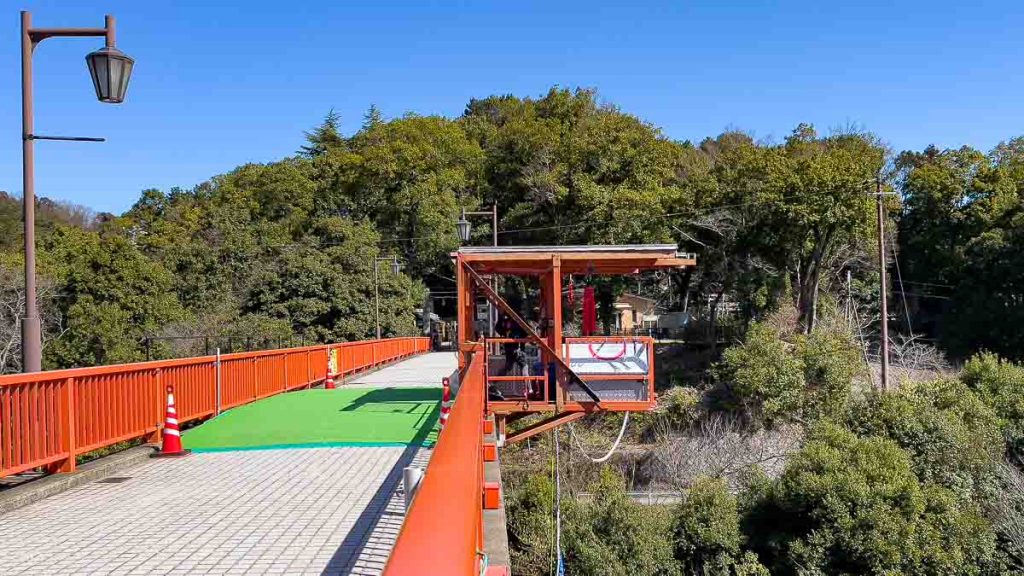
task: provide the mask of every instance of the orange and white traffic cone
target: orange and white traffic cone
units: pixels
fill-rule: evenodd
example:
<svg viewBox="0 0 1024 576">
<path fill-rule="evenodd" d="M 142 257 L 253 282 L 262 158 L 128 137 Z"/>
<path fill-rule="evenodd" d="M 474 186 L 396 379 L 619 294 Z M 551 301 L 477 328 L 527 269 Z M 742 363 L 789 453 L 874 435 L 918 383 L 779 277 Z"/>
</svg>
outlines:
<svg viewBox="0 0 1024 576">
<path fill-rule="evenodd" d="M 152 457 L 179 457 L 188 455 L 190 451 L 183 448 L 180 436 L 180 432 L 172 386 L 167 386 L 167 402 L 162 448 L 160 452 L 152 454 Z"/>
<path fill-rule="evenodd" d="M 336 389 L 334 379 L 337 375 L 337 349 L 330 349 L 328 355 L 328 363 L 324 385 L 324 389 Z"/>
<path fill-rule="evenodd" d="M 448 420 L 452 406 L 450 382 L 449 378 L 442 378 L 442 399 L 440 416 L 439 421 L 442 429 Z"/>
</svg>

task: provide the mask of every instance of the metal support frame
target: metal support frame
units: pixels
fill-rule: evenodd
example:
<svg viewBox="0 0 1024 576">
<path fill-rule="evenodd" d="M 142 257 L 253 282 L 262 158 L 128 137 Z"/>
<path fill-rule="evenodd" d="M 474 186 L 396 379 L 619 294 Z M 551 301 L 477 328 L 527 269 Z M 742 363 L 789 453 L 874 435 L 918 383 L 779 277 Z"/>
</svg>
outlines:
<svg viewBox="0 0 1024 576">
<path fill-rule="evenodd" d="M 505 440 L 506 445 L 513 444 L 562 425 L 579 419 L 587 415 L 587 412 L 563 412 L 537 422 L 525 428 L 508 435 Z"/>
<path fill-rule="evenodd" d="M 524 330 L 529 340 L 537 345 L 555 361 L 575 383 L 579 385 L 592 400 L 599 406 L 601 401 L 598 396 L 580 376 L 575 373 L 564 359 L 519 316 L 517 312 L 500 297 L 473 268 L 466 263 L 461 264 L 476 283 L 484 292 L 487 298 L 496 305 Z"/>
</svg>

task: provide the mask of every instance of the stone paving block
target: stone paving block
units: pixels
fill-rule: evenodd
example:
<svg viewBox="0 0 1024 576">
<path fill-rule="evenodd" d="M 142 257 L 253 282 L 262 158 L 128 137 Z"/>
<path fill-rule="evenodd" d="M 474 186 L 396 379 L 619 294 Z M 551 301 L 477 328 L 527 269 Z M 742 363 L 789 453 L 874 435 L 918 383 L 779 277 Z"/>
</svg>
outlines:
<svg viewBox="0 0 1024 576">
<path fill-rule="evenodd" d="M 298 574 L 380 574 L 404 519 L 404 501 L 400 481 L 403 465 L 426 466 L 431 450 L 413 447 L 387 446 L 200 453 L 181 460 L 151 460 L 124 473 L 132 478 L 120 484 L 86 484 L 0 516 L 0 574 Z M 362 386 L 408 385 L 434 385 L 456 368 L 454 354 L 434 354 L 414 358 L 359 379 Z"/>
</svg>

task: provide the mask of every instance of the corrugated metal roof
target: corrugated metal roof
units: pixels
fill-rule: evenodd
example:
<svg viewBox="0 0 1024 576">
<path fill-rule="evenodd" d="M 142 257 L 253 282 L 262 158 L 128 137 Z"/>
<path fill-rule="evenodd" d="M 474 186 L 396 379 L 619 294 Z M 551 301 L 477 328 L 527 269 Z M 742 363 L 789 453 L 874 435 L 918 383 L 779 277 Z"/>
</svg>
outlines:
<svg viewBox="0 0 1024 576">
<path fill-rule="evenodd" d="M 639 244 L 635 245 L 580 245 L 558 246 L 497 246 L 461 247 L 458 252 L 466 254 L 517 253 L 543 253 L 547 252 L 558 253 L 575 253 L 590 252 L 613 253 L 656 252 L 677 251 L 678 247 L 673 244 Z"/>
</svg>

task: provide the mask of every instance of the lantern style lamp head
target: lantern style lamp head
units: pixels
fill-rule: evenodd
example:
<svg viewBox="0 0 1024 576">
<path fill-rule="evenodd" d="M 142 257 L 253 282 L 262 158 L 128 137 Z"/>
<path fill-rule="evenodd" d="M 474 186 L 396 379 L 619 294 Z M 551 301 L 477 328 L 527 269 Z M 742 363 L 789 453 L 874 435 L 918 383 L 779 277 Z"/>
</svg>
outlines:
<svg viewBox="0 0 1024 576">
<path fill-rule="evenodd" d="M 134 60 L 113 46 L 108 45 L 87 55 L 86 60 L 98 100 L 105 103 L 122 103 L 125 97 L 134 63 Z"/>
<path fill-rule="evenodd" d="M 470 222 L 463 215 L 456 223 L 459 237 L 462 242 L 468 242 L 470 238 L 470 234 L 471 226 Z"/>
<path fill-rule="evenodd" d="M 396 257 L 393 258 L 391 267 L 394 275 L 398 275 L 400 273 L 401 265 Z"/>
</svg>

